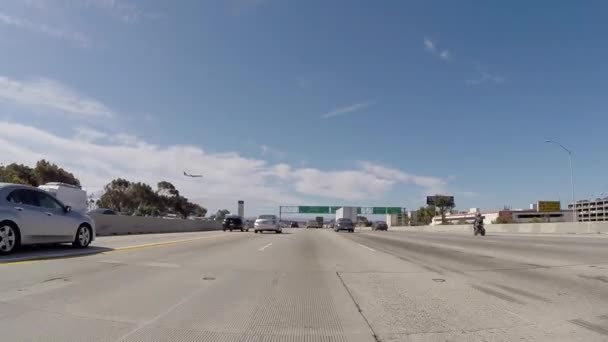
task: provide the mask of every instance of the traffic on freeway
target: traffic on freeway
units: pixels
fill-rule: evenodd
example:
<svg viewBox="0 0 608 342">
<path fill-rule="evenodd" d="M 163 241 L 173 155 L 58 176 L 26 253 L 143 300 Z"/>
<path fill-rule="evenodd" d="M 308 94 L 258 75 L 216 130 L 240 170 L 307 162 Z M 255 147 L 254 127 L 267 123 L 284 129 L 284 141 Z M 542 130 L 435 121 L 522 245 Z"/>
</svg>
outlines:
<svg viewBox="0 0 608 342">
<path fill-rule="evenodd" d="M 358 230 L 352 234 L 338 234 L 329 229 L 287 229 L 281 234 L 230 233 L 221 231 L 130 236 L 99 237 L 91 248 L 96 254 L 39 260 L 4 262 L 0 282 L 0 324 L 5 341 L 418 341 L 602 341 L 608 339 L 608 238 L 593 236 L 491 234 L 482 239 L 474 239 L 471 233 L 434 233 Z M 22 251 L 11 257 L 31 253 L 48 253 L 47 249 Z"/>
<path fill-rule="evenodd" d="M 196 342 L 331 342 L 608 341 L 608 192 L 606 146 L 608 70 L 608 1 L 531 1 L 215 0 L 1 0 L 0 5 L 0 342 Z"/>
</svg>

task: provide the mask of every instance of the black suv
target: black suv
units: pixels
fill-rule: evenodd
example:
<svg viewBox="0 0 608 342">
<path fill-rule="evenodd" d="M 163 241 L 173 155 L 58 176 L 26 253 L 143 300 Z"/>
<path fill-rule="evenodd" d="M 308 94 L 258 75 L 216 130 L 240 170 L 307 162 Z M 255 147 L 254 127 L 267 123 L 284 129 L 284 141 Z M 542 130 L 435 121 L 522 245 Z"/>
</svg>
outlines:
<svg viewBox="0 0 608 342">
<path fill-rule="evenodd" d="M 239 217 L 228 217 L 223 220 L 222 227 L 223 225 L 223 231 L 230 230 L 228 231 L 239 230 L 242 232 L 245 231 L 249 231 L 248 227 L 245 226 L 243 220 Z"/>
<path fill-rule="evenodd" d="M 388 230 L 388 226 L 386 222 L 382 221 L 377 221 L 372 224 L 372 230 L 375 231 L 386 231 Z"/>
<path fill-rule="evenodd" d="M 346 218 L 341 218 L 336 221 L 336 222 L 334 226 L 334 229 L 337 233 L 341 230 L 345 230 L 349 232 L 354 232 L 354 226 L 353 222 L 350 219 Z"/>
</svg>

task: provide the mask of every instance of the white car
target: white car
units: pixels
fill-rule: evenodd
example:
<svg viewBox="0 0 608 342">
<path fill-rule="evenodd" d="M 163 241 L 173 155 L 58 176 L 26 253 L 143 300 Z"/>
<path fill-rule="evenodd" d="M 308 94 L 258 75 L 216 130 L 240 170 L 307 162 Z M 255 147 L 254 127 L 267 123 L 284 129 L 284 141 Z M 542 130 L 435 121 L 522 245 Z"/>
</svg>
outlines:
<svg viewBox="0 0 608 342">
<path fill-rule="evenodd" d="M 276 215 L 259 215 L 254 224 L 254 231 L 255 233 L 267 231 L 273 231 L 276 233 L 282 233 L 282 229 L 280 226 L 279 221 Z"/>
<path fill-rule="evenodd" d="M 87 215 L 71 210 L 71 206 L 66 206 L 49 193 L 40 189 L 24 185 L 0 183 L 0 254 L 9 254 L 21 245 L 55 243 L 72 243 L 75 248 L 86 248 L 95 238 L 95 228 L 94 221 Z"/>
</svg>

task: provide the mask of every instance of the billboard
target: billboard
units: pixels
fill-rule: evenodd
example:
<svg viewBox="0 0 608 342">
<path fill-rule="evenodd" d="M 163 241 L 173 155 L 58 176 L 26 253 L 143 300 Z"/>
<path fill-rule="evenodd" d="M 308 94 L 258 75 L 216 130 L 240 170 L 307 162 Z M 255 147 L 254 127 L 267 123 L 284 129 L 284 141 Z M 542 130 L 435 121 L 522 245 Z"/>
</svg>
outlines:
<svg viewBox="0 0 608 342">
<path fill-rule="evenodd" d="M 561 211 L 561 205 L 560 201 L 538 201 L 537 204 L 537 211 L 540 212 L 554 212 Z"/>
<path fill-rule="evenodd" d="M 449 206 L 454 206 L 455 204 L 454 200 L 454 196 L 439 195 L 435 195 L 433 196 L 427 196 L 427 205 L 431 205 L 436 206 L 438 202 L 439 204 L 440 199 L 444 199 L 444 205 Z"/>
</svg>

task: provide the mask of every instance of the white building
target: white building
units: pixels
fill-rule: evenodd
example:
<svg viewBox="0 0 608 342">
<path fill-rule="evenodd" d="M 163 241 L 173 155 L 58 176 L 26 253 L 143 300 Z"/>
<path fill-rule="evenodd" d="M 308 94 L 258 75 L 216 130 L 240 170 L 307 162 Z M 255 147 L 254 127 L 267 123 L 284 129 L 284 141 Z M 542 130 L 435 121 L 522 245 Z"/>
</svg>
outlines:
<svg viewBox="0 0 608 342">
<path fill-rule="evenodd" d="M 576 211 L 578 222 L 608 221 L 608 196 L 603 198 L 597 198 L 594 200 L 582 200 L 576 202 Z M 569 204 L 568 207 L 571 212 L 572 209 L 572 204 Z"/>
<path fill-rule="evenodd" d="M 388 226 L 388 227 L 392 227 L 405 226 L 408 224 L 408 217 L 407 213 L 401 213 L 399 214 L 387 214 L 386 217 L 386 222 Z"/>
<path fill-rule="evenodd" d="M 572 212 L 567 210 L 548 212 L 539 212 L 536 210 L 501 210 L 503 211 L 481 212 L 485 224 L 493 224 L 500 217 L 509 218 L 514 223 L 526 223 L 559 222 L 572 222 Z M 464 213 L 461 213 L 446 215 L 446 221 L 450 224 L 472 224 L 476 216 L 476 212 L 468 212 Z M 432 219 L 431 225 L 440 225 L 442 222 L 441 216 L 437 216 Z"/>
</svg>

